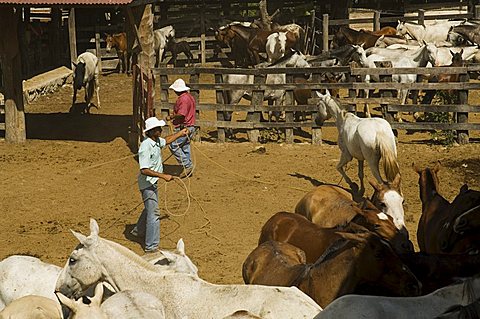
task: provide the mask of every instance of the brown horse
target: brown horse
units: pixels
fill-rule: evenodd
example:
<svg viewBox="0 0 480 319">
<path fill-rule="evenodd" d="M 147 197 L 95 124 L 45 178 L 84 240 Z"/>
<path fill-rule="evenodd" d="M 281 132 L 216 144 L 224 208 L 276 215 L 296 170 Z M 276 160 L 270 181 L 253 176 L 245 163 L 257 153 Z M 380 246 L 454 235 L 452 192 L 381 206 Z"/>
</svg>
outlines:
<svg viewBox="0 0 480 319">
<path fill-rule="evenodd" d="M 439 181 L 437 174 L 440 168 L 440 164 L 438 163 L 432 168 L 426 167 L 425 169 L 421 169 L 414 164 L 412 164 L 413 169 L 419 174 L 419 185 L 420 197 L 422 204 L 422 212 L 417 229 L 417 240 L 421 252 L 430 253 L 428 254 L 440 253 L 440 250 L 438 246 L 438 231 L 443 225 L 445 220 L 448 216 L 446 214 L 450 203 L 438 192 L 439 186 Z"/>
<path fill-rule="evenodd" d="M 364 49 L 366 49 L 374 46 L 380 35 L 375 35 L 368 32 L 355 30 L 345 26 L 341 26 L 335 34 L 331 44 L 332 48 L 338 48 L 345 45 L 349 44 L 358 45 L 363 45 Z"/>
<path fill-rule="evenodd" d="M 301 264 L 301 257 L 294 258 L 301 255 L 301 250 L 290 244 L 270 241 L 263 243 L 249 255 L 243 265 L 242 272 L 244 280 L 247 284 L 257 284 L 281 286 L 296 286 L 311 297 L 320 305 L 324 307 L 340 296 L 361 291 L 371 294 L 381 292 L 388 295 L 401 296 L 414 296 L 419 294 L 421 285 L 409 269 L 401 261 L 388 244 L 372 233 L 355 234 L 338 232 L 339 237 L 314 264 Z M 376 287 L 366 291 L 364 287 Z M 280 275 L 273 276 L 273 272 Z"/>
<path fill-rule="evenodd" d="M 321 185 L 304 196 L 297 204 L 295 208 L 295 212 L 304 216 L 313 222 L 323 227 L 335 227 L 350 221 L 357 213 L 351 193 L 337 186 L 331 185 Z M 403 216 L 403 206 L 402 204 L 403 198 L 400 191 L 400 175 L 397 175 L 393 182 L 381 184 L 369 179 L 369 183 L 374 187 L 375 191 L 372 197 L 372 203 L 384 213 L 389 216 Z M 406 234 L 408 234 L 405 228 L 398 225 L 396 227 Z M 354 200 L 360 201 L 361 197 Z"/>
<path fill-rule="evenodd" d="M 119 59 L 119 72 L 121 73 L 130 72 L 130 66 L 129 55 L 127 51 L 127 37 L 125 31 L 120 33 L 114 34 L 112 35 L 105 33 L 106 38 L 105 40 L 107 45 L 105 51 L 110 52 L 112 48 L 115 48 Z"/>
<path fill-rule="evenodd" d="M 269 240 L 273 240 L 283 242 L 287 242 L 304 250 L 306 254 L 307 262 L 314 262 L 323 254 L 328 246 L 340 237 L 336 234 L 338 229 L 321 227 L 309 221 L 301 215 L 285 212 L 279 212 L 271 217 L 263 226 L 261 232 L 259 239 L 259 244 Z M 346 224 L 339 227 L 346 231 L 350 231 L 355 232 L 360 231 L 365 232 L 370 231 L 376 234 L 390 243 L 397 253 L 407 253 L 413 251 L 413 246 L 406 236 L 396 229 L 392 221 L 388 219 L 379 218 L 379 211 L 373 205 L 364 211 L 356 207 L 357 214 Z"/>
<path fill-rule="evenodd" d="M 474 252 L 480 249 L 480 235 L 476 232 L 465 234 L 456 233 L 454 228 L 456 219 L 469 210 L 480 205 L 480 192 L 468 189 L 466 185 L 462 186 L 459 193 L 451 204 L 438 193 L 438 180 L 437 173 L 440 167 L 438 162 L 433 169 L 427 168 L 422 170 L 413 165 L 414 169 L 419 175 L 420 198 L 422 202 L 422 214 L 418 224 L 417 237 L 420 251 L 432 254 L 438 254 L 442 253 L 457 254 L 461 253 Z"/>
<path fill-rule="evenodd" d="M 405 264 L 409 267 L 422 284 L 422 294 L 428 294 L 438 289 L 454 283 L 460 278 L 470 277 L 478 274 L 480 267 L 480 255 L 452 254 L 427 254 L 420 252 L 404 254 L 399 256 Z"/>
<path fill-rule="evenodd" d="M 166 51 L 170 51 L 172 54 L 172 62 L 176 67 L 177 55 L 180 53 L 184 53 L 187 58 L 186 66 L 190 65 L 191 64 L 193 59 L 193 55 L 190 50 L 190 46 L 188 42 L 184 41 L 176 42 L 175 38 L 171 37 L 168 37 L 165 49 Z"/>
<path fill-rule="evenodd" d="M 230 47 L 235 64 L 236 67 L 246 67 L 254 64 L 253 55 L 249 47 L 249 43 L 250 39 L 257 29 L 256 29 L 239 24 L 230 24 L 215 31 L 215 36 L 216 40 Z"/>
<path fill-rule="evenodd" d="M 386 26 L 376 31 L 364 30 L 366 29 L 361 29 L 360 32 L 365 32 L 378 36 L 386 35 L 389 36 L 395 36 L 397 35 L 397 31 L 396 28 L 390 26 Z"/>
</svg>

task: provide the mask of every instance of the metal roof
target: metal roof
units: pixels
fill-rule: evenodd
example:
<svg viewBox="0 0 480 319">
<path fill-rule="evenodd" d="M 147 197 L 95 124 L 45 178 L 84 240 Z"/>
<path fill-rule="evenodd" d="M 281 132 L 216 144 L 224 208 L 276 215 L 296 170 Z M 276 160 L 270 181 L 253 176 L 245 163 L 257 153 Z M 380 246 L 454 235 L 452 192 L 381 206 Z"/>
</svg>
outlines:
<svg viewBox="0 0 480 319">
<path fill-rule="evenodd" d="M 39 5 L 44 6 L 44 5 L 48 6 L 53 5 L 124 5 L 132 3 L 135 0 L 0 0 L 0 4 L 23 5 Z"/>
</svg>

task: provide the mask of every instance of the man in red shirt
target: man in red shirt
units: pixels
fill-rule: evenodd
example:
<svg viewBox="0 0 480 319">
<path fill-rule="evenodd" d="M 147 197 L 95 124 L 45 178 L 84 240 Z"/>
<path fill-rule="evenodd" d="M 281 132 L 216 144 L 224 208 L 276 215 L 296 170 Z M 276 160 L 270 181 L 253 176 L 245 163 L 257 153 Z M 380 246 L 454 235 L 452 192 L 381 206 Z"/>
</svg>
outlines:
<svg viewBox="0 0 480 319">
<path fill-rule="evenodd" d="M 191 136 L 195 128 L 196 101 L 189 91 L 191 89 L 187 87 L 183 79 L 177 79 L 169 88 L 173 90 L 178 97 L 175 104 L 173 114 L 165 118 L 173 123 L 175 132 L 182 130 L 183 128 L 187 128 L 190 132 L 189 136 L 182 136 L 169 145 L 169 147 L 179 164 L 183 165 L 184 171 L 181 176 L 182 177 L 192 176 L 193 170 L 193 164 L 191 160 L 191 150 L 189 137 Z"/>
</svg>

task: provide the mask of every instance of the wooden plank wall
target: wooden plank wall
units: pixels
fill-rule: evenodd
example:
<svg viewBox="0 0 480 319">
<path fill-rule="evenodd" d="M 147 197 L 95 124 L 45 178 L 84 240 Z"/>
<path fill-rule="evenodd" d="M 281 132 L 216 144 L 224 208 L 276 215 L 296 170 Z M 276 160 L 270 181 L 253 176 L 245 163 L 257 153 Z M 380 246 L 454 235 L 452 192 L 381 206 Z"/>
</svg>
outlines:
<svg viewBox="0 0 480 319">
<path fill-rule="evenodd" d="M 395 129 L 430 130 L 458 130 L 463 136 L 458 140 L 463 143 L 468 142 L 468 130 L 480 130 L 480 123 L 468 123 L 468 113 L 480 113 L 480 105 L 468 105 L 468 90 L 480 90 L 480 82 L 469 81 L 468 77 L 463 78 L 461 83 L 413 83 L 409 84 L 397 83 L 365 83 L 353 80 L 348 83 L 322 83 L 317 80 L 304 84 L 293 84 L 291 78 L 294 74 L 301 74 L 310 73 L 314 79 L 318 79 L 323 72 L 341 72 L 349 74 L 352 79 L 365 74 L 376 74 L 390 76 L 394 74 L 438 74 L 480 72 L 480 65 L 470 65 L 466 67 L 457 68 L 449 67 L 421 68 L 381 68 L 373 69 L 344 67 L 322 68 L 318 67 L 306 68 L 233 69 L 196 67 L 192 68 L 159 68 L 154 71 L 161 90 L 165 93 L 172 81 L 171 76 L 182 76 L 193 90 L 203 92 L 209 91 L 216 92 L 216 102 L 206 101 L 199 97 L 197 107 L 199 111 L 197 125 L 201 127 L 215 127 L 218 131 L 218 140 L 222 143 L 225 139 L 225 129 L 240 129 L 249 131 L 250 141 L 254 142 L 258 141 L 258 129 L 274 128 L 285 129 L 287 133 L 286 143 L 293 143 L 293 129 L 298 128 L 313 130 L 312 143 L 321 143 L 319 128 L 312 119 L 296 122 L 292 119 L 295 111 L 316 112 L 316 99 L 310 99 L 309 105 L 295 105 L 291 96 L 294 89 L 342 89 L 344 93 L 339 100 L 342 105 L 373 104 L 381 104 L 385 106 L 383 114 Z M 406 88 L 414 90 L 455 90 L 464 94 L 460 104 L 444 105 L 431 105 L 415 104 L 401 105 L 398 99 L 393 97 L 387 97 L 387 93 L 402 88 Z M 223 99 L 225 90 L 251 90 L 262 94 L 265 89 L 286 89 L 287 100 L 284 106 L 269 106 L 259 102 L 259 97 L 249 105 L 238 105 L 226 104 Z M 432 123 L 422 122 L 402 123 L 394 122 L 392 117 L 385 116 L 395 112 L 416 112 L 453 112 L 459 114 L 457 123 Z M 252 84 L 228 84 L 221 81 L 223 74 L 246 74 L 253 75 L 257 80 Z M 260 113 L 274 110 L 284 111 L 286 120 L 281 122 L 260 122 Z M 364 98 L 348 95 L 348 91 L 363 89 L 380 90 L 381 98 Z M 287 84 L 264 84 L 265 75 L 272 73 L 287 73 Z M 224 120 L 222 111 L 245 112 L 250 112 L 245 121 L 229 122 Z M 161 101 L 156 101 L 156 109 L 161 111 L 162 116 L 166 115 L 173 109 L 173 104 L 163 97 Z M 204 118 L 204 112 L 217 112 L 217 117 Z M 326 122 L 323 126 L 334 126 L 334 122 Z M 197 80 L 192 82 L 192 76 Z"/>
</svg>

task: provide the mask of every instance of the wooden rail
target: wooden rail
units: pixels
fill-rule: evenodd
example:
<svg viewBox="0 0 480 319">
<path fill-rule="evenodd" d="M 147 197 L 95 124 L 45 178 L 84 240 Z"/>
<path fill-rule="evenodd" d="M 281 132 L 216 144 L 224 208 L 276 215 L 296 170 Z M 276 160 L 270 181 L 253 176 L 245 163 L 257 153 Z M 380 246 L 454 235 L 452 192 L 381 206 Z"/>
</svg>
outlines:
<svg viewBox="0 0 480 319">
<path fill-rule="evenodd" d="M 225 141 L 226 129 L 238 129 L 247 130 L 250 141 L 257 143 L 260 129 L 276 128 L 285 130 L 287 143 L 292 143 L 294 139 L 294 127 L 312 131 L 312 143 L 321 144 L 321 128 L 314 122 L 314 114 L 310 120 L 294 121 L 294 112 L 317 112 L 318 99 L 311 98 L 308 105 L 295 105 L 293 92 L 297 89 L 310 89 L 314 90 L 327 89 L 343 89 L 349 95 L 341 94 L 339 100 L 342 105 L 350 105 L 349 110 L 356 111 L 356 105 L 365 103 L 380 105 L 384 116 L 392 125 L 393 129 L 432 130 L 458 130 L 460 143 L 468 142 L 468 130 L 480 130 L 480 123 L 468 123 L 468 113 L 480 113 L 480 105 L 468 105 L 468 90 L 480 90 L 480 82 L 469 81 L 467 73 L 480 71 L 480 65 L 473 64 L 463 67 L 407 68 L 381 68 L 373 69 L 342 67 L 279 68 L 240 69 L 195 67 L 189 68 L 160 68 L 153 70 L 162 93 L 160 101 L 156 102 L 156 111 L 160 110 L 162 117 L 167 115 L 173 110 L 173 104 L 168 99 L 168 88 L 171 83 L 170 76 L 183 76 L 197 99 L 197 126 L 217 128 L 219 142 Z M 414 104 L 401 105 L 399 99 L 392 96 L 392 91 L 405 88 L 419 90 L 452 90 L 460 93 L 460 104 L 436 105 Z M 456 113 L 457 123 L 397 123 L 392 120 L 395 112 L 449 112 Z M 464 74 L 461 82 L 451 83 L 425 83 L 421 82 L 405 84 L 391 82 L 391 74 Z M 253 91 L 252 99 L 249 105 L 235 105 L 223 100 L 227 90 L 236 90 Z M 284 105 L 268 106 L 263 103 L 264 90 L 286 90 Z M 323 83 L 319 80 L 324 72 L 344 73 L 352 80 L 347 83 Z M 253 77 L 253 82 L 238 84 L 223 83 L 222 79 L 224 74 L 245 74 Z M 270 111 L 285 111 L 285 122 L 260 122 L 261 114 Z M 245 121 L 231 122 L 225 120 L 223 112 L 239 112 L 248 114 Z M 265 82 L 267 74 L 286 74 L 286 84 L 269 84 Z M 357 77 L 365 74 L 378 74 L 386 82 L 372 83 L 359 82 Z M 355 90 L 379 90 L 381 97 L 366 98 L 357 96 Z M 299 74 L 311 74 L 311 82 L 299 84 L 293 83 L 293 76 Z M 215 91 L 216 102 L 201 100 L 199 92 Z M 217 112 L 216 120 L 204 117 L 205 112 Z M 326 122 L 323 126 L 334 126 L 334 122 Z"/>
</svg>

